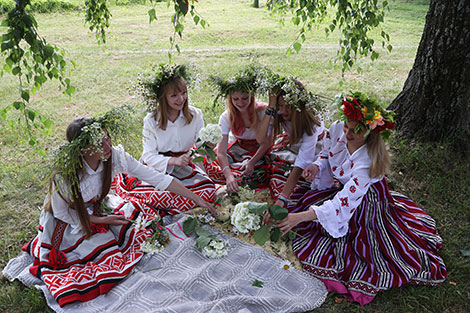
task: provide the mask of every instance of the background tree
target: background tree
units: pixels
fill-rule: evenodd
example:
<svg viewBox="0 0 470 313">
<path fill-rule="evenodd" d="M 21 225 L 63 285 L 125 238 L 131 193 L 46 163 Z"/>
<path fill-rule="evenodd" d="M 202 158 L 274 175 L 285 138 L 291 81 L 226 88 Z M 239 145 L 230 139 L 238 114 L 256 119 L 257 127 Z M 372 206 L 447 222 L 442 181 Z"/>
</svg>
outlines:
<svg viewBox="0 0 470 313">
<path fill-rule="evenodd" d="M 405 83 L 402 91 L 389 107 L 396 111 L 397 126 L 403 136 L 423 141 L 436 142 L 448 142 L 461 151 L 470 151 L 470 145 L 470 0 L 441 1 L 437 0 L 431 0 L 423 34 L 420 42 L 414 64 Z"/>
</svg>

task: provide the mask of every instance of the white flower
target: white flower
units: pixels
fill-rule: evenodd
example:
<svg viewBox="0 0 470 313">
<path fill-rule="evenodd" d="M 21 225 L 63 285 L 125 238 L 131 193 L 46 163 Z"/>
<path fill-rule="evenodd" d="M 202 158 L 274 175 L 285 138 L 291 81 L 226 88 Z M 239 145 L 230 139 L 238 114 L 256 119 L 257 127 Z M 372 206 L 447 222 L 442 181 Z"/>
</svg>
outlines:
<svg viewBox="0 0 470 313">
<path fill-rule="evenodd" d="M 260 228 L 261 219 L 259 215 L 256 215 L 249 212 L 248 205 L 249 202 L 241 202 L 243 203 L 238 203 L 235 207 L 231 217 L 231 224 L 241 233 L 247 233 L 251 230 L 256 230 Z"/>
<path fill-rule="evenodd" d="M 206 215 L 200 214 L 198 216 L 198 220 L 203 223 L 207 223 L 207 219 Z"/>
<path fill-rule="evenodd" d="M 206 214 L 206 219 L 208 224 L 210 225 L 214 225 L 216 221 L 216 220 L 212 215 L 208 214 L 207 216 Z"/>
<path fill-rule="evenodd" d="M 218 239 L 212 239 L 207 246 L 202 249 L 202 251 L 203 255 L 209 258 L 220 258 L 227 255 L 228 253 L 228 246 L 226 241 Z"/>
<path fill-rule="evenodd" d="M 255 190 L 253 190 L 248 187 L 243 187 L 245 188 L 240 188 L 239 193 L 240 201 L 244 202 L 245 201 L 252 201 L 254 197 L 255 193 Z"/>
<path fill-rule="evenodd" d="M 215 144 L 219 143 L 222 139 L 222 133 L 220 127 L 216 124 L 208 124 L 207 126 L 200 130 L 199 137 L 199 139 L 203 142 L 209 142 Z"/>
<path fill-rule="evenodd" d="M 148 241 L 144 241 L 146 242 L 141 243 L 140 247 L 143 252 L 145 253 L 154 254 L 152 253 L 157 253 L 163 250 L 164 247 L 156 241 L 155 243 L 152 243 Z"/>
<path fill-rule="evenodd" d="M 287 260 L 283 260 L 281 263 L 281 268 L 285 270 L 290 270 L 292 266 L 292 263 L 291 262 Z"/>
</svg>

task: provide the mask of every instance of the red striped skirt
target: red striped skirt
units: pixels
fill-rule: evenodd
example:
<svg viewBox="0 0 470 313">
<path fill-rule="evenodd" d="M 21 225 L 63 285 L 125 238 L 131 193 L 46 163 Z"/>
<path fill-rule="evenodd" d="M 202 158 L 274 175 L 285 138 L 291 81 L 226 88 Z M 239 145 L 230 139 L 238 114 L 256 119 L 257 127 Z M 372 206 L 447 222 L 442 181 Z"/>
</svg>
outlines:
<svg viewBox="0 0 470 313">
<path fill-rule="evenodd" d="M 34 264 L 29 268 L 32 274 L 42 279 L 52 295 L 61 307 L 65 305 L 76 301 L 85 302 L 106 293 L 123 279 L 128 276 L 143 255 L 140 245 L 152 234 L 152 230 L 145 229 L 136 229 L 131 222 L 124 225 L 92 225 L 93 234 L 88 240 L 82 232 L 74 233 L 72 226 L 57 219 L 49 212 L 43 211 L 41 215 L 38 235 L 22 248 L 34 257 Z M 135 202 L 118 199 L 114 212 L 120 211 L 128 218 L 133 220 L 144 219 L 150 220 L 156 217 L 154 210 Z"/>
<path fill-rule="evenodd" d="M 151 207 L 158 211 L 163 216 L 167 214 L 173 215 L 185 211 L 192 209 L 196 206 L 195 202 L 189 199 L 169 191 L 163 190 L 156 190 L 153 186 L 134 177 L 130 177 L 125 174 L 120 174 L 114 177 L 111 187 L 111 190 L 123 198 L 132 200 Z M 187 166 L 183 168 L 176 166 L 171 174 L 175 178 L 188 189 L 201 197 L 204 201 L 213 202 L 215 199 L 215 185 L 203 171 L 190 162 Z"/>
<path fill-rule="evenodd" d="M 383 179 L 370 187 L 362 202 L 350 220 L 348 233 L 340 238 L 333 238 L 325 231 L 319 222 L 302 223 L 294 230 L 301 236 L 293 241 L 293 250 L 305 269 L 324 282 L 329 290 L 344 294 L 346 298 L 364 305 L 372 301 L 378 292 L 407 284 L 430 285 L 437 285 L 445 280 L 447 273 L 444 263 L 438 252 L 442 244 L 442 240 L 437 231 L 435 221 L 412 201 L 403 195 L 388 190 L 387 181 Z M 290 212 L 299 212 L 307 210 L 313 204 L 320 205 L 325 201 L 333 198 L 339 189 L 335 188 L 320 191 L 298 188 L 292 197 L 299 199 L 296 205 L 288 208 Z"/>
<path fill-rule="evenodd" d="M 259 145 L 255 139 L 251 140 L 243 139 L 238 139 L 229 144 L 227 151 L 227 157 L 229 165 L 233 175 L 238 181 L 242 181 L 248 183 L 255 182 L 257 188 L 263 188 L 267 187 L 267 174 L 269 170 L 265 157 L 261 158 L 256 164 L 254 168 L 254 174 L 250 177 L 245 177 L 241 174 L 243 173 L 242 166 L 251 159 L 259 147 Z M 226 181 L 219 163 L 217 159 L 210 163 L 209 163 L 205 157 L 204 166 L 206 172 L 214 183 L 222 185 L 225 185 Z"/>
</svg>

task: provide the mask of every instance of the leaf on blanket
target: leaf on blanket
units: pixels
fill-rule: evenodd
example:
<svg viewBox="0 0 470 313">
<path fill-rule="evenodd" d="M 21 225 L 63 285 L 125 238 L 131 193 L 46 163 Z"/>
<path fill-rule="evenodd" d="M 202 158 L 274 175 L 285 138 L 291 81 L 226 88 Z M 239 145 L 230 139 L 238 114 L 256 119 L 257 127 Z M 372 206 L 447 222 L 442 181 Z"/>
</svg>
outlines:
<svg viewBox="0 0 470 313">
<path fill-rule="evenodd" d="M 211 238 L 207 236 L 201 236 L 199 237 L 198 237 L 195 244 L 195 248 L 199 250 L 200 251 L 209 244 L 212 239 L 213 238 Z"/>
<path fill-rule="evenodd" d="M 189 236 L 195 229 L 196 225 L 197 225 L 197 221 L 195 218 L 189 217 L 183 223 L 183 230 L 185 234 Z"/>
<path fill-rule="evenodd" d="M 252 284 L 252 286 L 259 287 L 259 288 L 263 288 L 263 286 L 264 282 L 257 280 L 255 280 Z"/>
<path fill-rule="evenodd" d="M 459 251 L 463 254 L 462 255 L 467 257 L 470 256 L 470 250 L 461 250 Z"/>
</svg>

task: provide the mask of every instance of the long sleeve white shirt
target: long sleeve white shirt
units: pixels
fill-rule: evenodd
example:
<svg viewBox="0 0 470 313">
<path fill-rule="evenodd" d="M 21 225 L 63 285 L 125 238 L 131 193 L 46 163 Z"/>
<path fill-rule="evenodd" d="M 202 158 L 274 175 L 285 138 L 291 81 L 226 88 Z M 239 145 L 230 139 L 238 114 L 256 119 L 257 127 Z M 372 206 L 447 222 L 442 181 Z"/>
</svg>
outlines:
<svg viewBox="0 0 470 313">
<path fill-rule="evenodd" d="M 314 162 L 320 169 L 319 173 L 312 183 L 312 189 L 323 189 L 331 187 L 333 183 L 333 177 L 339 180 L 343 187 L 331 200 L 327 200 L 320 206 L 313 205 L 309 208 L 315 211 L 320 223 L 330 235 L 336 238 L 344 236 L 348 232 L 349 221 L 355 211 L 360 205 L 364 196 L 371 185 L 381 180 L 383 177 L 375 178 L 369 177 L 369 170 L 371 163 L 366 144 L 357 149 L 354 153 L 350 154 L 346 146 L 347 140 L 343 130 L 343 122 L 336 122 L 330 128 L 329 133 L 325 137 L 323 143 L 323 148 L 319 158 Z"/>
<path fill-rule="evenodd" d="M 158 171 L 170 174 L 173 172 L 174 166 L 168 166 L 168 162 L 171 157 L 162 155 L 165 152 L 181 152 L 190 150 L 194 145 L 199 135 L 200 130 L 204 127 L 204 123 L 201 110 L 189 105 L 189 109 L 193 116 L 191 123 L 186 124 L 187 120 L 181 111 L 175 122 L 168 121 L 166 131 L 159 128 L 158 123 L 150 112 L 144 119 L 143 134 L 143 153 L 140 159 L 151 167 Z"/>
<path fill-rule="evenodd" d="M 163 190 L 167 188 L 173 179 L 171 176 L 156 171 L 142 164 L 125 151 L 121 146 L 112 147 L 112 173 L 113 177 L 119 173 L 125 173 L 134 176 L 151 184 L 158 189 Z M 62 180 L 57 185 L 50 197 L 54 217 L 63 221 L 71 225 L 74 233 L 81 231 L 81 224 L 76 210 L 70 207 L 68 186 Z M 84 167 L 80 176 L 80 187 L 83 199 L 86 205 L 89 215 L 93 213 L 92 205 L 87 204 L 90 200 L 99 198 L 102 190 L 103 173 L 104 167 L 101 161 L 96 171 L 92 169 L 83 161 Z"/>
</svg>

